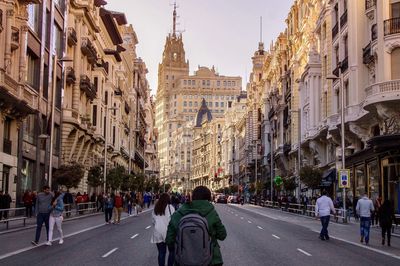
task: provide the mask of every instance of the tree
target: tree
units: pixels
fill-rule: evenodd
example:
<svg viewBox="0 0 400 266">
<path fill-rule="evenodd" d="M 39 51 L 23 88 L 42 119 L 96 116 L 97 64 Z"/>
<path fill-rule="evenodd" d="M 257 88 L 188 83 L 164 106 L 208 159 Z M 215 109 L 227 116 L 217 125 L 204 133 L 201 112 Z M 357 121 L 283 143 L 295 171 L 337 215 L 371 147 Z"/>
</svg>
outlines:
<svg viewBox="0 0 400 266">
<path fill-rule="evenodd" d="M 92 187 L 97 187 L 103 184 L 103 179 L 102 181 L 103 174 L 103 170 L 101 166 L 97 165 L 95 165 L 90 168 L 88 172 L 87 184 Z"/>
<path fill-rule="evenodd" d="M 288 191 L 292 191 L 296 189 L 296 181 L 294 176 L 290 176 L 292 177 L 287 177 L 283 179 L 283 185 L 285 190 Z"/>
<path fill-rule="evenodd" d="M 107 178 L 106 183 L 107 187 L 113 189 L 111 190 L 115 190 L 120 189 L 123 179 L 125 175 L 125 168 L 122 166 L 118 166 L 112 169 L 111 169 L 107 175 Z"/>
<path fill-rule="evenodd" d="M 301 168 L 300 173 L 301 182 L 303 183 L 314 191 L 315 189 L 319 188 L 320 185 L 322 180 L 322 171 L 317 168 L 315 168 L 311 166 L 305 166 Z"/>
<path fill-rule="evenodd" d="M 130 190 L 132 191 L 136 190 L 136 184 L 135 182 L 136 176 L 132 174 L 124 174 L 122 178 L 121 189 L 121 190 L 126 191 Z"/>
<path fill-rule="evenodd" d="M 78 163 L 72 163 L 70 164 L 61 165 L 55 172 L 53 176 L 55 182 L 59 185 L 65 186 L 68 189 L 73 188 L 77 188 L 82 179 L 84 175 L 84 166 Z"/>
<path fill-rule="evenodd" d="M 152 177 L 148 180 L 145 182 L 145 190 L 148 191 L 154 190 L 155 191 L 159 191 L 160 187 L 160 180 L 157 178 L 153 176 L 154 177 Z"/>
</svg>

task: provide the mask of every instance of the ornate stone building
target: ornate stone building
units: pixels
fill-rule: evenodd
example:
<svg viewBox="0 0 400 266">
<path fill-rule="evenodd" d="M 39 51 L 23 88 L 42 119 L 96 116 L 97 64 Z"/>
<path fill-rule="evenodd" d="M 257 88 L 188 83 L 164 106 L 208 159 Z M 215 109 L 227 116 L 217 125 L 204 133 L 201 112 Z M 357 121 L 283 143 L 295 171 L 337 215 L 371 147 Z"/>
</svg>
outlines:
<svg viewBox="0 0 400 266">
<path fill-rule="evenodd" d="M 175 130 L 183 126 L 186 122 L 195 121 L 196 114 L 200 107 L 203 99 L 206 99 L 206 103 L 213 117 L 222 117 L 229 103 L 233 101 L 235 97 L 239 95 L 241 90 L 241 77 L 230 77 L 219 75 L 214 67 L 210 68 L 200 66 L 194 75 L 189 75 L 189 63 L 186 59 L 182 35 L 176 32 L 176 7 L 173 13 L 173 32 L 167 36 L 161 64 L 159 64 L 158 77 L 158 86 L 156 102 L 156 125 L 159 135 L 158 149 L 161 169 L 166 166 L 166 175 L 170 175 L 168 171 L 173 168 L 174 155 L 172 151 L 172 135 Z M 165 174 L 161 172 L 162 177 Z"/>
<path fill-rule="evenodd" d="M 62 57 L 64 49 L 63 38 L 65 11 L 65 1 L 0 1 L 0 105 L 1 113 L 0 136 L 0 168 L 1 190 L 9 192 L 16 204 L 21 204 L 23 192 L 28 189 L 40 190 L 42 186 L 48 182 L 50 154 L 52 153 L 52 165 L 55 170 L 59 166 L 60 144 L 62 63 L 60 61 L 56 66 L 56 72 L 50 71 L 54 66 L 54 57 Z M 53 151 L 50 153 L 50 141 L 53 141 Z M 50 126 L 53 120 L 54 122 L 53 133 Z"/>
</svg>

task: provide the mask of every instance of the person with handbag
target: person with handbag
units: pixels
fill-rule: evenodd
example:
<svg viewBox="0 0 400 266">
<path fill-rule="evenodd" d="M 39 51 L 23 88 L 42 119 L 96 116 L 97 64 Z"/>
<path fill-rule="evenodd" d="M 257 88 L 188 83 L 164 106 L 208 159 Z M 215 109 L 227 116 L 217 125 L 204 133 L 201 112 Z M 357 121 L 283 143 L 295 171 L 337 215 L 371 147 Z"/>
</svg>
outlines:
<svg viewBox="0 0 400 266">
<path fill-rule="evenodd" d="M 165 260 L 167 251 L 166 238 L 167 230 L 171 217 L 175 210 L 170 204 L 170 197 L 167 193 L 163 193 L 158 201 L 157 201 L 152 214 L 153 225 L 154 227 L 153 234 L 151 238 L 151 243 L 157 244 L 158 254 L 158 266 L 165 266 Z M 170 248 L 169 249 L 168 261 L 167 266 L 173 266 L 174 262 L 174 250 Z"/>
</svg>

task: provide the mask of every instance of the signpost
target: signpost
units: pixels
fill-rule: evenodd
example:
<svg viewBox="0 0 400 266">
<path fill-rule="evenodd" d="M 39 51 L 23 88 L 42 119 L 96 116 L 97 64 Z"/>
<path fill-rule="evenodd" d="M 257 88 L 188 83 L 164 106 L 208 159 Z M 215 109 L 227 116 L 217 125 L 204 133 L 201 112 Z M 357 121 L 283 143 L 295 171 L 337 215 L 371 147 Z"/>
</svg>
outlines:
<svg viewBox="0 0 400 266">
<path fill-rule="evenodd" d="M 346 169 L 342 169 L 338 171 L 339 188 L 344 188 L 342 189 L 349 188 L 350 188 L 350 170 Z"/>
</svg>

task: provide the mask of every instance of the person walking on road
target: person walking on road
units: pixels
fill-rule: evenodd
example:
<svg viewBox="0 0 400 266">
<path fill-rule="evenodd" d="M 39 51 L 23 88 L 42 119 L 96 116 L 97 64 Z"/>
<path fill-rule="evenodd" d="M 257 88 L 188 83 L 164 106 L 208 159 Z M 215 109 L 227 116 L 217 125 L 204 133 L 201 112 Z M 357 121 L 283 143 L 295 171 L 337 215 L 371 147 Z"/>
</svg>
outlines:
<svg viewBox="0 0 400 266">
<path fill-rule="evenodd" d="M 364 196 L 360 199 L 358 200 L 356 208 L 357 214 L 359 215 L 360 219 L 360 233 L 361 235 L 360 242 L 363 243 L 365 239 L 365 244 L 368 245 L 369 243 L 369 237 L 371 222 L 371 214 L 374 210 L 374 206 L 372 200 L 369 199 L 366 193 L 364 193 Z"/>
<path fill-rule="evenodd" d="M 379 211 L 379 223 L 381 227 L 382 231 L 382 245 L 385 245 L 385 236 L 387 233 L 387 245 L 391 247 L 391 236 L 392 224 L 395 219 L 394 208 L 392 202 L 389 200 L 385 200 L 383 204 L 380 206 Z"/>
<path fill-rule="evenodd" d="M 118 224 L 120 223 L 121 215 L 123 208 L 123 194 L 121 193 L 116 195 L 115 194 L 114 201 L 114 224 Z"/>
<path fill-rule="evenodd" d="M 208 255 L 211 262 L 207 265 L 223 265 L 223 261 L 218 240 L 222 241 L 226 238 L 227 234 L 226 230 L 213 205 L 211 202 L 211 192 L 206 186 L 197 186 L 192 193 L 192 201 L 184 204 L 172 215 L 171 220 L 168 226 L 166 242 L 169 248 L 175 248 L 175 261 L 179 264 L 179 259 L 186 258 L 192 261 L 198 259 L 197 263 L 193 263 L 189 265 L 204 265 L 198 261 L 204 262 L 204 254 Z M 189 231 L 181 226 L 184 220 L 189 223 L 195 222 L 197 226 Z M 209 249 L 207 244 L 210 244 L 212 248 L 211 255 Z M 200 234 L 205 232 L 204 229 L 208 230 L 208 234 Z M 176 243 L 177 238 L 178 236 L 181 241 Z M 183 246 L 191 248 L 182 249 Z M 192 240 L 194 236 L 197 240 Z M 189 240 L 189 243 L 183 243 Z M 198 220 L 202 220 L 201 224 Z M 178 245 L 174 247 L 175 243 Z"/>
<path fill-rule="evenodd" d="M 174 210 L 173 206 L 170 205 L 170 198 L 167 193 L 163 193 L 158 201 L 157 201 L 152 214 L 153 225 L 154 227 L 153 234 L 151 238 L 151 243 L 156 244 L 158 251 L 158 266 L 165 266 L 165 261 L 167 250 L 167 246 L 165 242 L 167 233 L 167 228 Z M 174 262 L 174 250 L 171 245 L 168 249 L 168 253 L 169 251 L 167 266 L 173 266 Z"/>
<path fill-rule="evenodd" d="M 63 239 L 63 235 L 62 226 L 63 218 L 64 204 L 63 199 L 65 194 L 60 192 L 61 191 L 57 191 L 54 196 L 50 205 L 51 211 L 49 219 L 49 234 L 48 241 L 46 245 L 50 246 L 52 245 L 53 233 L 55 223 L 60 234 L 60 237 L 59 244 L 63 244 L 64 240 Z"/>
<path fill-rule="evenodd" d="M 43 187 L 43 192 L 42 192 L 37 195 L 36 202 L 36 207 L 35 212 L 37 219 L 37 223 L 35 239 L 32 243 L 34 245 L 38 245 L 41 233 L 41 231 L 43 223 L 45 224 L 47 235 L 47 242 L 49 238 L 49 223 L 50 213 L 51 209 L 48 207 L 52 204 L 51 203 L 53 196 L 51 192 L 50 191 L 50 187 L 46 185 L 46 186 Z"/>
<path fill-rule="evenodd" d="M 319 238 L 322 240 L 329 240 L 328 228 L 330 219 L 330 214 L 332 213 L 330 212 L 335 213 L 335 209 L 331 198 L 327 196 L 327 193 L 324 189 L 322 192 L 322 196 L 317 199 L 315 206 L 315 215 L 320 218 L 322 227 Z"/>
<path fill-rule="evenodd" d="M 104 196 L 104 204 L 105 220 L 106 224 L 110 224 L 110 222 L 112 218 L 112 214 L 114 206 L 114 201 L 112 197 L 111 197 L 109 193 Z"/>
</svg>

